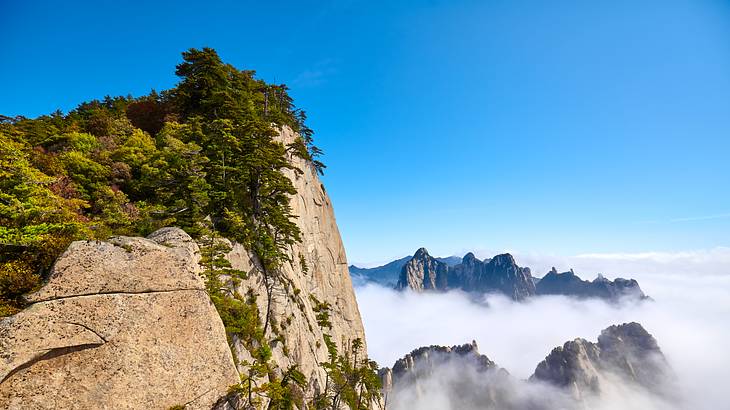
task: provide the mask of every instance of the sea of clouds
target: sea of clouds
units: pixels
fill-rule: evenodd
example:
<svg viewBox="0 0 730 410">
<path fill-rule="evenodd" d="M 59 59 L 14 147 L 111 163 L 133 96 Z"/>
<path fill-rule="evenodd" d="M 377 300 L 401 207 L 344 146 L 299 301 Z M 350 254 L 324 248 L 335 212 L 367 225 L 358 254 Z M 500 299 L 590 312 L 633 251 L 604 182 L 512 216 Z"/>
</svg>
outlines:
<svg viewBox="0 0 730 410">
<path fill-rule="evenodd" d="M 641 323 L 656 339 L 677 375 L 683 400 L 674 402 L 674 408 L 704 410 L 729 408 L 727 388 L 730 382 L 730 248 L 719 248 L 713 250 L 681 253 L 595 254 L 563 258 L 515 254 L 519 265 L 532 267 L 535 275 L 554 265 L 561 271 L 574 267 L 581 277 L 591 279 L 599 271 L 610 279 L 618 276 L 635 278 L 654 301 L 647 303 L 628 302 L 614 305 L 598 300 L 577 300 L 560 296 L 538 297 L 519 303 L 501 296 L 487 295 L 477 298 L 457 291 L 422 294 L 399 292 L 373 284 L 356 287 L 356 292 L 365 327 L 370 356 L 382 366 L 392 366 L 396 360 L 417 347 L 428 345 L 453 345 L 477 341 L 480 351 L 516 377 L 525 379 L 533 373 L 536 366 L 555 347 L 579 337 L 595 341 L 601 330 L 611 325 L 634 321 Z M 662 409 L 663 405 L 653 405 L 639 395 L 628 401 L 625 393 L 592 406 L 601 409 Z M 418 404 L 412 401 L 414 410 L 430 409 L 429 403 L 439 401 L 437 396 Z"/>
</svg>

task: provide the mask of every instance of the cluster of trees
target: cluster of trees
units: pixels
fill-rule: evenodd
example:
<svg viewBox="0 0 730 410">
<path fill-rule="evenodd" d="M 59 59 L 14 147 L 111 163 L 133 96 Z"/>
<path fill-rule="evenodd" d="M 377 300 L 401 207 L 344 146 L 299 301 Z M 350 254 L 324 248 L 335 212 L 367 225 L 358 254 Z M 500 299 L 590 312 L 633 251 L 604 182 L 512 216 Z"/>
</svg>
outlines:
<svg viewBox="0 0 730 410">
<path fill-rule="evenodd" d="M 308 159 L 321 171 L 323 165 L 316 159 L 320 152 L 312 143 L 312 131 L 306 127 L 304 113 L 294 107 L 285 85 L 272 85 L 254 77 L 254 71 L 242 71 L 222 62 L 214 49 L 185 51 L 176 72 L 181 80 L 174 89 L 137 98 L 119 97 L 84 103 L 65 115 L 60 112 L 34 119 L 0 117 L 0 285 L 0 315 L 9 315 L 22 307 L 22 295 L 38 286 L 52 263 L 71 241 L 79 239 L 103 239 L 113 234 L 146 235 L 160 226 L 177 225 L 198 238 L 211 230 L 245 245 L 259 256 L 267 276 L 274 276 L 278 266 L 286 257 L 285 247 L 299 240 L 299 232 L 292 218 L 288 196 L 296 191 L 282 170 L 292 168 L 287 156 L 294 155 Z M 287 147 L 275 140 L 276 127 L 284 125 L 294 128 L 303 137 Z"/>
<path fill-rule="evenodd" d="M 275 369 L 266 335 L 277 332 L 270 317 L 273 289 L 286 281 L 281 275 L 282 264 L 290 262 L 287 249 L 301 239 L 288 198 L 297 191 L 283 171 L 302 172 L 291 165 L 291 156 L 303 158 L 321 172 L 325 166 L 317 159 L 322 152 L 314 145 L 304 112 L 294 106 L 285 85 L 273 85 L 256 78 L 254 73 L 224 63 L 212 48 L 186 50 L 175 72 L 181 78 L 176 88 L 140 97 L 113 97 L 83 103 L 67 114 L 59 112 L 33 119 L 0 116 L 0 317 L 13 314 L 24 307 L 23 295 L 39 287 L 56 259 L 74 239 L 105 239 L 111 235 L 146 235 L 163 226 L 180 226 L 200 242 L 207 289 L 224 323 L 229 338 L 241 341 L 256 359 L 234 393 L 254 404 L 265 398 L 269 408 L 339 408 L 342 404 L 354 409 L 367 408 L 379 392 L 375 364 L 361 354 L 361 342 L 355 340 L 345 354 L 339 354 L 334 343 L 326 337 L 330 360 L 322 364 L 328 376 L 325 392 L 306 402 L 301 394 L 307 379 L 295 368 Z M 227 251 L 223 237 L 239 242 L 254 254 L 266 291 L 265 317 L 260 318 L 256 294 L 241 295 L 231 290 L 246 273 L 233 270 L 223 256 Z M 275 140 L 280 126 L 289 126 L 302 137 L 287 145 Z M 318 319 L 326 318 L 326 306 L 318 305 Z M 254 385 L 254 380 L 266 380 L 266 384 Z"/>
</svg>

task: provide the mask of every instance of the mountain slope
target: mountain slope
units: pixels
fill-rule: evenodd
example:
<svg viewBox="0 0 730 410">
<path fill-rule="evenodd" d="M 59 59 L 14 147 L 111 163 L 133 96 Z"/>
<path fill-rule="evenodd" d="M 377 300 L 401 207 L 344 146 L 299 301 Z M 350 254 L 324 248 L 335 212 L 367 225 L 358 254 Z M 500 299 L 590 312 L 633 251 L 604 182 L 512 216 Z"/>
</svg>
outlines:
<svg viewBox="0 0 730 410">
<path fill-rule="evenodd" d="M 509 254 L 497 255 L 489 259 L 480 260 L 471 252 L 460 258 L 456 257 L 438 258 L 430 256 L 425 248 L 420 248 L 413 257 L 402 258 L 377 268 L 365 269 L 350 266 L 350 272 L 365 278 L 365 280 L 400 289 L 411 289 L 417 291 L 459 289 L 468 292 L 491 293 L 501 293 L 515 300 L 523 300 L 533 296 L 548 295 L 561 295 L 580 298 L 598 298 L 613 302 L 617 302 L 624 299 L 637 300 L 646 300 L 651 299 L 644 294 L 636 280 L 619 278 L 609 280 L 600 275 L 592 281 L 583 280 L 572 271 L 559 273 L 554 268 L 542 278 L 533 277 L 530 268 L 518 266 L 513 256 Z M 399 266 L 401 270 L 395 275 Z"/>
<path fill-rule="evenodd" d="M 576 339 L 554 349 L 537 367 L 534 375 L 527 381 L 516 379 L 485 356 L 479 353 L 475 343 L 452 347 L 434 346 L 418 348 L 397 361 L 392 369 L 382 368 L 380 373 L 390 409 L 397 410 L 420 408 L 531 410 L 621 408 L 623 402 L 640 399 L 642 403 L 652 403 L 661 409 L 680 409 L 682 404 L 678 401 L 672 372 L 654 338 L 639 323 L 628 323 L 603 329 L 597 343 Z"/>
</svg>

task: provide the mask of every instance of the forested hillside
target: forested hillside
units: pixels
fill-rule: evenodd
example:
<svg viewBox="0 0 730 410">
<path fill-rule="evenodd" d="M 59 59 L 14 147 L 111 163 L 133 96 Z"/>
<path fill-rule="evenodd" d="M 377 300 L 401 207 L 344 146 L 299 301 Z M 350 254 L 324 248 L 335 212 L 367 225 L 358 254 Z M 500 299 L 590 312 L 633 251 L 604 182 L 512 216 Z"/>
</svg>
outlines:
<svg viewBox="0 0 730 410">
<path fill-rule="evenodd" d="M 310 159 L 319 170 L 324 167 L 316 158 L 320 152 L 312 143 L 311 130 L 305 126 L 305 113 L 294 107 L 286 86 L 269 84 L 256 78 L 253 71 L 241 71 L 223 62 L 212 48 L 185 51 L 176 71 L 181 80 L 175 88 L 139 97 L 110 97 L 83 103 L 67 114 L 59 112 L 33 119 L 0 117 L 0 266 L 0 315 L 12 314 L 22 307 L 21 295 L 38 286 L 52 263 L 71 241 L 81 239 L 104 239 L 112 234 L 145 235 L 162 226 L 175 225 L 198 237 L 212 230 L 248 246 L 272 269 L 283 256 L 280 248 L 297 240 L 299 233 L 293 222 L 287 195 L 295 192 L 292 184 L 280 171 L 292 167 L 286 159 L 288 154 Z M 273 140 L 278 126 L 289 126 L 303 137 L 287 147 Z"/>
</svg>

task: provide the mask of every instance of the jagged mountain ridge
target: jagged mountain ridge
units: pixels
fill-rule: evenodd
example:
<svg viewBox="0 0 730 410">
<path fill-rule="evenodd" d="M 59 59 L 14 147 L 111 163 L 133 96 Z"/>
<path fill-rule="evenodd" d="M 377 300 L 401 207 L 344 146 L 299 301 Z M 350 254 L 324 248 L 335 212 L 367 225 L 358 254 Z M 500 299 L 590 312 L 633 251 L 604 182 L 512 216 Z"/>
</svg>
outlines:
<svg viewBox="0 0 730 410">
<path fill-rule="evenodd" d="M 354 279 L 358 279 L 363 283 L 372 282 L 382 284 L 388 286 L 393 287 L 397 284 L 402 268 L 413 256 L 406 256 L 383 265 L 371 268 L 362 268 L 355 265 L 348 266 L 350 274 Z M 450 256 L 448 257 L 435 257 L 435 259 L 451 267 L 461 263 L 462 258 L 457 256 Z"/>
<path fill-rule="evenodd" d="M 400 259 L 377 268 L 364 269 L 351 266 L 349 270 L 360 277 L 365 277 L 367 281 L 376 282 L 386 286 L 393 286 L 392 277 L 395 268 L 402 265 L 397 281 L 394 286 L 397 289 L 411 289 L 415 291 L 460 289 L 468 292 L 491 293 L 501 293 L 515 300 L 523 300 L 532 296 L 547 295 L 561 295 L 582 298 L 599 298 L 613 302 L 626 298 L 640 300 L 649 299 L 643 292 L 636 280 L 619 278 L 612 281 L 600 275 L 593 281 L 583 280 L 572 271 L 558 274 L 555 267 L 541 279 L 533 277 L 530 268 L 518 266 L 513 256 L 507 252 L 481 261 L 471 252 L 466 254 L 459 263 L 455 263 L 456 257 L 442 258 L 432 257 L 425 248 L 420 248 L 412 257 Z M 446 264 L 443 259 L 447 259 L 452 263 Z"/>
<path fill-rule="evenodd" d="M 547 274 L 536 283 L 536 292 L 540 295 L 560 295 L 584 297 L 593 297 L 611 300 L 617 300 L 623 297 L 629 297 L 641 300 L 649 298 L 643 292 L 635 279 L 631 279 L 617 278 L 612 281 L 607 279 L 600 274 L 592 281 L 583 280 L 574 273 L 572 269 L 567 272 L 559 273 L 554 267 Z"/>
<path fill-rule="evenodd" d="M 592 408 L 590 404 L 600 400 L 603 394 L 626 388 L 639 392 L 659 401 L 670 401 L 676 399 L 673 373 L 655 339 L 640 324 L 633 322 L 607 328 L 602 331 L 597 343 L 576 339 L 554 349 L 537 367 L 533 375 L 527 380 L 518 380 L 478 351 L 476 343 L 450 347 L 434 346 L 418 348 L 397 361 L 392 368 L 382 368 L 380 374 L 384 390 L 394 410 L 406 409 L 421 401 L 429 403 L 439 402 L 444 408 L 485 409 L 528 409 L 535 410 Z"/>
</svg>

